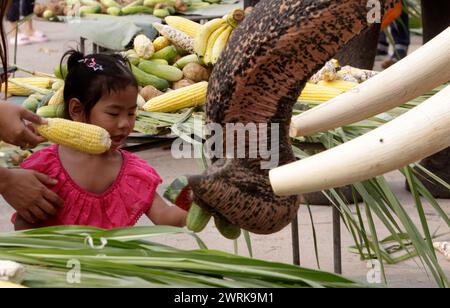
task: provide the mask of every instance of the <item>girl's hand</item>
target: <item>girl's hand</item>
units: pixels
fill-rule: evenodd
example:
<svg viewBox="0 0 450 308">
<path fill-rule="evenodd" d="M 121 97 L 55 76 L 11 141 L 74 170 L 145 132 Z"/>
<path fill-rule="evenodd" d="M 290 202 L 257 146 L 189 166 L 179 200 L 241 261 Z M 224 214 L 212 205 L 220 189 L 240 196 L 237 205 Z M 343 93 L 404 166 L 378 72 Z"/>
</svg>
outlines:
<svg viewBox="0 0 450 308">
<path fill-rule="evenodd" d="M 63 206 L 63 200 L 56 194 L 45 186 L 51 186 L 56 184 L 57 182 L 46 175 L 34 171 L 26 170 L 13 170 L 1 169 L 0 193 L 4 198 L 18 213 L 22 217 L 29 223 L 33 224 L 40 220 L 46 220 L 51 216 L 56 214 L 57 208 Z"/>
<path fill-rule="evenodd" d="M 20 106 L 10 103 L 0 102 L 0 139 L 8 143 L 27 148 L 34 147 L 46 139 L 38 135 L 27 125 L 26 120 L 36 125 L 45 124 L 45 120 L 28 110 Z"/>
<path fill-rule="evenodd" d="M 151 207 L 147 214 L 151 221 L 156 225 L 168 225 L 180 227 L 184 227 L 186 225 L 187 211 L 184 210 L 172 204 L 163 198 L 157 193 Z"/>
</svg>

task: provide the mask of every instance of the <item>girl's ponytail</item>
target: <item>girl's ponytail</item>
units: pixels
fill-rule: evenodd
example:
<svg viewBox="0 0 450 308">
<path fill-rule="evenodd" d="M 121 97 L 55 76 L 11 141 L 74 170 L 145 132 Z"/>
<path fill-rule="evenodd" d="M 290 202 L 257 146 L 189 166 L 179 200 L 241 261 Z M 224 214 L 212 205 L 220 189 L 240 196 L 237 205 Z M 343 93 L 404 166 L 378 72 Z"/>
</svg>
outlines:
<svg viewBox="0 0 450 308">
<path fill-rule="evenodd" d="M 64 59 L 68 57 L 67 62 L 67 66 L 68 72 L 72 71 L 75 66 L 79 65 L 79 61 L 83 59 L 84 58 L 84 54 L 76 50 L 69 50 L 63 55 L 61 61 L 61 66 L 64 60 Z"/>
</svg>

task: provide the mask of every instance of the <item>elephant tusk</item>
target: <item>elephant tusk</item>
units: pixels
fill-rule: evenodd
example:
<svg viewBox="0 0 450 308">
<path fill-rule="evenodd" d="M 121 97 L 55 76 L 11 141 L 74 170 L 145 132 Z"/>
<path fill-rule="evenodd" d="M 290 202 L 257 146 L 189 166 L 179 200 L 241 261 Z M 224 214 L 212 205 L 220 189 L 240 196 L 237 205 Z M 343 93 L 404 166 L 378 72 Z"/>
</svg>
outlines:
<svg viewBox="0 0 450 308">
<path fill-rule="evenodd" d="M 401 105 L 421 95 L 450 80 L 450 33 L 450 27 L 413 53 L 389 68 L 360 85 L 356 88 L 293 118 L 291 123 L 290 132 L 291 137 L 309 135 L 321 131 L 325 131 L 369 118 L 370 117 Z"/>
<path fill-rule="evenodd" d="M 269 175 L 272 188 L 277 195 L 282 196 L 320 191 L 326 189 L 343 186 L 375 177 L 390 171 L 395 170 L 429 156 L 450 146 L 450 85 L 437 94 L 415 108 L 386 124 L 362 136 L 334 148 L 308 158 L 273 169 Z"/>
</svg>

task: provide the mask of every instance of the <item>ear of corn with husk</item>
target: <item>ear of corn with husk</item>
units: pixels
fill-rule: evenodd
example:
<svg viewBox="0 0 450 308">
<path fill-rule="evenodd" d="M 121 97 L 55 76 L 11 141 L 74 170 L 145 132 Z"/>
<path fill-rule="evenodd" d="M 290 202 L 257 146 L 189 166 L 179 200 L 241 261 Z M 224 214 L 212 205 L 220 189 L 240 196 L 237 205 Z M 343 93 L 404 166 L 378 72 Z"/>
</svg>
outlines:
<svg viewBox="0 0 450 308">
<path fill-rule="evenodd" d="M 109 150 L 111 146 L 111 141 L 109 133 L 104 129 L 94 125 L 62 119 L 55 118 L 53 119 L 47 119 L 48 124 L 37 126 L 38 133 L 50 141 L 76 150 L 90 154 L 101 154 Z"/>
</svg>

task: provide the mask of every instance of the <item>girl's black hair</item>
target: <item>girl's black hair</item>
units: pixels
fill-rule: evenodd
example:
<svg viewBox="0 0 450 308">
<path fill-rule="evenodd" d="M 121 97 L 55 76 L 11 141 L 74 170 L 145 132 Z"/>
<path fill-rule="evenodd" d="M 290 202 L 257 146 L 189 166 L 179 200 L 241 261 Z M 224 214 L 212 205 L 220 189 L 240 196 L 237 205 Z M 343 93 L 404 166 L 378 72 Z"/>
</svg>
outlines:
<svg viewBox="0 0 450 308">
<path fill-rule="evenodd" d="M 97 102 L 105 95 L 109 95 L 113 92 L 124 91 L 127 87 L 132 86 L 138 89 L 138 85 L 136 79 L 131 71 L 129 61 L 120 55 L 116 54 L 92 54 L 85 56 L 81 52 L 74 50 L 69 50 L 63 55 L 60 65 L 60 69 L 63 75 L 64 70 L 62 64 L 67 56 L 67 75 L 65 76 L 64 95 L 65 108 L 64 109 L 64 117 L 71 120 L 69 109 L 69 102 L 71 98 L 76 98 L 83 104 L 86 117 L 89 118 L 91 111 Z"/>
</svg>

